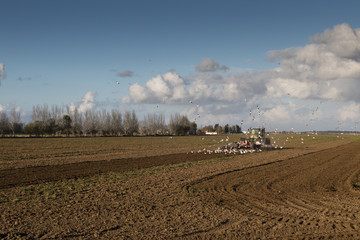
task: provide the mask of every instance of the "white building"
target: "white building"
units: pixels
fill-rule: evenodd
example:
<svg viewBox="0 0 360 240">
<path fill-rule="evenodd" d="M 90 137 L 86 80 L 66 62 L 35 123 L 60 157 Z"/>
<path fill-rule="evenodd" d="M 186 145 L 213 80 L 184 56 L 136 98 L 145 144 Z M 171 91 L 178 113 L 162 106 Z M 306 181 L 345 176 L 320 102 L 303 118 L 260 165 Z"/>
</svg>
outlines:
<svg viewBox="0 0 360 240">
<path fill-rule="evenodd" d="M 218 133 L 216 132 L 210 132 L 206 131 L 205 134 L 208 135 L 218 135 Z"/>
</svg>

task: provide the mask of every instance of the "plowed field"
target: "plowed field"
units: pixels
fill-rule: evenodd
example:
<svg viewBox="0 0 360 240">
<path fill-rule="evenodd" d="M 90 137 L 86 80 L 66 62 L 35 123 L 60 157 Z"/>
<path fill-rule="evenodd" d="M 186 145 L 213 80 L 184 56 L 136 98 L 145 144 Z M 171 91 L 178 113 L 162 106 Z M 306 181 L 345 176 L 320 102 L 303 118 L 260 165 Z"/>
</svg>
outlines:
<svg viewBox="0 0 360 240">
<path fill-rule="evenodd" d="M 213 232 L 226 230 L 225 225 L 234 230 L 233 235 L 241 237 L 257 236 L 262 238 L 301 237 L 311 238 L 332 237 L 343 239 L 354 238 L 360 239 L 360 193 L 354 191 L 353 182 L 360 170 L 360 144 L 356 143 L 301 156 L 277 162 L 222 173 L 196 181 L 192 186 L 198 192 L 201 199 L 204 203 L 212 202 L 219 206 L 232 211 L 232 217 L 227 220 L 220 229 L 215 229 Z M 210 231 L 199 235 L 208 236 L 214 234 Z"/>
<path fill-rule="evenodd" d="M 125 158 L 106 161 L 98 161 L 82 162 L 58 165 L 38 166 L 31 166 L 23 168 L 10 169 L 0 170 L 0 188 L 8 188 L 16 186 L 22 186 L 39 183 L 47 182 L 51 182 L 64 179 L 69 179 L 89 176 L 109 172 L 122 172 L 139 169 L 152 167 L 162 165 L 176 164 L 186 162 L 200 161 L 201 160 L 214 158 L 214 155 L 196 154 L 172 154 L 166 155 L 135 158 Z"/>
<path fill-rule="evenodd" d="M 36 164 L 32 166 L 31 161 L 27 159 L 26 167 L 14 167 L 1 170 L 0 209 L 0 238 L 9 239 L 205 239 L 360 239 L 360 141 L 355 137 L 329 140 L 328 137 L 316 136 L 303 145 L 295 143 L 291 147 L 278 150 L 241 155 L 212 155 L 201 153 L 169 153 L 152 157 L 123 158 L 101 161 L 93 159 L 85 162 L 73 161 L 62 165 L 59 160 L 53 165 Z M 12 162 L 20 161 L 13 157 Z"/>
</svg>

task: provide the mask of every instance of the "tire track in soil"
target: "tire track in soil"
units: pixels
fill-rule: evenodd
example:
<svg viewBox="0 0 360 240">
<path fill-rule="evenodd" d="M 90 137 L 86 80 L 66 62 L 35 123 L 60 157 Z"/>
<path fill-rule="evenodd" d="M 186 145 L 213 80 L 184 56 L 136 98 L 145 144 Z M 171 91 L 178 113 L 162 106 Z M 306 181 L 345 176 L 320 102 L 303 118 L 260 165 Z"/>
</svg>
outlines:
<svg viewBox="0 0 360 240">
<path fill-rule="evenodd" d="M 22 168 L 0 170 L 0 189 L 33 184 L 44 182 L 56 181 L 64 179 L 68 179 L 89 176 L 109 172 L 123 172 L 136 169 L 146 168 L 163 165 L 176 164 L 186 162 L 194 162 L 202 160 L 219 158 L 220 157 L 229 157 L 222 154 L 191 154 L 184 153 L 180 154 L 174 154 L 155 156 L 136 158 L 119 159 L 107 161 L 106 160 L 82 162 L 76 163 L 57 165 L 37 166 Z"/>
<path fill-rule="evenodd" d="M 360 193 L 353 188 L 351 183 L 354 177 L 358 175 L 360 170 L 360 142 L 353 143 L 285 160 L 243 169 L 239 169 L 222 173 L 199 180 L 188 185 L 196 191 L 202 202 L 207 203 L 211 202 L 221 207 L 231 210 L 238 218 L 229 218 L 227 230 L 236 230 L 238 237 L 244 237 L 254 235 L 267 238 L 290 237 L 300 237 L 311 238 L 344 236 L 348 238 L 360 238 Z M 222 229 L 215 229 L 186 235 L 189 236 L 212 236 L 224 231 L 223 226 Z M 249 221 L 239 220 L 245 218 Z"/>
</svg>

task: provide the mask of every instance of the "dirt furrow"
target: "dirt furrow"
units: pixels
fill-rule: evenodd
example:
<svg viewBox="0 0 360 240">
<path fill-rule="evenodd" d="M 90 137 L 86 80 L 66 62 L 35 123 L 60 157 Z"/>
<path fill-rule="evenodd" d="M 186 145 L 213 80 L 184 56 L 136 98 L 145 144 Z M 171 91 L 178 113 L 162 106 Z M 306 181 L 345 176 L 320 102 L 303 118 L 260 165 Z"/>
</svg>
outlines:
<svg viewBox="0 0 360 240">
<path fill-rule="evenodd" d="M 112 171 L 113 172 L 120 172 L 157 166 L 175 164 L 186 162 L 191 162 L 220 157 L 224 157 L 224 154 L 190 154 L 185 153 L 181 154 L 174 154 L 155 156 L 136 158 L 117 159 L 108 161 L 104 160 L 100 161 L 90 161 L 58 165 L 36 166 L 21 168 L 0 170 L 0 189 L 18 186 L 21 186 L 43 182 L 57 181 L 63 179 L 68 179 L 89 176 L 96 174 L 104 173 Z"/>
<path fill-rule="evenodd" d="M 191 187 L 199 193 L 199 197 L 205 202 L 213 202 L 220 206 L 234 211 L 239 215 L 239 219 L 244 216 L 258 221 L 257 229 L 269 229 L 263 232 L 265 237 L 290 236 L 312 232 L 322 236 L 337 236 L 339 231 L 345 234 L 353 234 L 355 229 L 360 223 L 360 207 L 358 203 L 360 197 L 359 192 L 354 190 L 351 184 L 351 178 L 360 172 L 360 143 L 356 142 L 351 145 L 340 146 L 336 148 L 313 153 L 290 159 L 260 166 L 255 168 L 249 168 L 209 177 L 193 183 Z M 243 231 L 256 231 L 246 228 L 247 223 L 236 227 Z M 202 235 L 210 235 L 218 230 L 213 230 L 212 232 L 202 233 Z"/>
</svg>

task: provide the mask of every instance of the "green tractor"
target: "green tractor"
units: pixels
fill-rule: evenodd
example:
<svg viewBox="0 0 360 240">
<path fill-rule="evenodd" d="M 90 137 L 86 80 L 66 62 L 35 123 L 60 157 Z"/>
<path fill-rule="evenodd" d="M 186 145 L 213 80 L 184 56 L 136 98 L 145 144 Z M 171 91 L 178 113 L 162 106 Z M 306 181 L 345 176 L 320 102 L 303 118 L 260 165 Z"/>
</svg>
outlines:
<svg viewBox="0 0 360 240">
<path fill-rule="evenodd" d="M 268 148 L 271 147 L 271 143 L 270 138 L 266 138 L 265 128 L 250 128 L 246 134 L 247 138 L 241 138 L 239 144 L 239 148 L 243 148 L 258 149 L 264 147 Z"/>
</svg>

